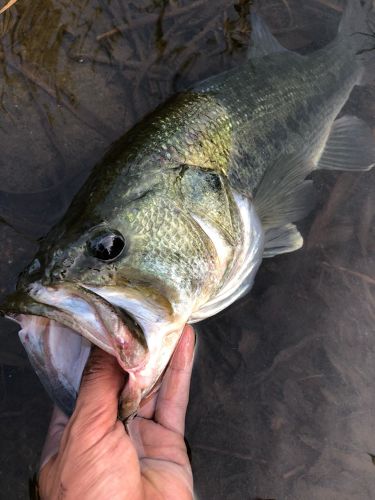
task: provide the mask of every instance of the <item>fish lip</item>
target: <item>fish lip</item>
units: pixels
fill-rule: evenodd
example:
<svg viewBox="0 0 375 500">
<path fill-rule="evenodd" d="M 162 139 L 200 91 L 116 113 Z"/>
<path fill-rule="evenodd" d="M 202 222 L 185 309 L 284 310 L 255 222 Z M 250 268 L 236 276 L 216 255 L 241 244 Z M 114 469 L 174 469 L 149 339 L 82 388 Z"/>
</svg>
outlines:
<svg viewBox="0 0 375 500">
<path fill-rule="evenodd" d="M 65 283 L 57 285 L 43 285 L 38 282 L 34 282 L 24 289 L 18 290 L 9 296 L 0 306 L 0 313 L 16 322 L 19 314 L 38 316 L 53 320 L 73 330 L 101 349 L 116 357 L 121 367 L 128 372 L 135 372 L 143 369 L 147 363 L 149 356 L 147 344 L 141 327 L 135 321 L 133 317 L 122 308 L 115 306 L 94 292 L 74 283 Z M 94 328 L 88 322 L 82 321 L 81 315 L 65 311 L 58 302 L 51 304 L 42 299 L 53 300 L 53 293 L 63 295 L 76 299 L 78 304 L 83 301 L 93 313 L 97 322 L 101 329 L 101 339 L 98 330 Z M 107 312 L 108 318 L 104 317 Z M 47 296 L 51 294 L 51 299 Z"/>
</svg>

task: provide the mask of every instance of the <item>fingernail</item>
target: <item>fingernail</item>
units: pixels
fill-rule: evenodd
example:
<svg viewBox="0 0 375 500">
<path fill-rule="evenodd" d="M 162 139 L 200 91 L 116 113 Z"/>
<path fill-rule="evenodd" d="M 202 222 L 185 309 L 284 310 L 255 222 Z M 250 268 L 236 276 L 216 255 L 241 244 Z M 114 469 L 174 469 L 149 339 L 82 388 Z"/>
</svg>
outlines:
<svg viewBox="0 0 375 500">
<path fill-rule="evenodd" d="M 130 423 L 131 420 L 136 416 L 142 397 L 142 393 L 140 388 L 137 384 L 134 374 L 130 373 L 127 382 L 120 395 L 119 400 L 118 415 L 120 419 L 126 423 Z"/>
<path fill-rule="evenodd" d="M 194 335 L 193 334 L 194 344 L 194 349 L 195 349 L 197 342 L 198 337 L 197 334 L 196 330 L 190 325 L 187 326 L 192 330 Z M 191 336 L 189 336 L 189 338 L 187 342 L 187 347 L 190 347 L 191 341 Z"/>
<path fill-rule="evenodd" d="M 186 437 L 184 437 L 184 440 L 187 452 L 188 458 L 191 465 L 192 463 L 192 453 L 190 445 Z"/>
</svg>

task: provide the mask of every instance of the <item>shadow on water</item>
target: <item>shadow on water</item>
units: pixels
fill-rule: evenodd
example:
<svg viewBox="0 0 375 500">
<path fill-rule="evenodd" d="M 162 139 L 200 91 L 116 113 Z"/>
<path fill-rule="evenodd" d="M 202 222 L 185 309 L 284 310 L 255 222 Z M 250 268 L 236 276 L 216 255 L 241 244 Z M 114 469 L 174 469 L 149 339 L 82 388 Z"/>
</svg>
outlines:
<svg viewBox="0 0 375 500">
<path fill-rule="evenodd" d="M 319 197 L 318 209 L 301 225 L 305 240 L 304 250 L 263 262 L 251 293 L 226 311 L 198 326 L 199 338 L 187 424 L 187 436 L 191 446 L 197 493 L 200 499 L 311 498 L 333 499 L 374 498 L 375 471 L 370 454 L 375 452 L 375 398 L 372 387 L 375 376 L 374 295 L 374 171 L 363 175 L 320 173 L 314 175 Z M 245 0 L 145 1 L 89 1 L 38 0 L 31 2 L 17 2 L 0 20 L 0 223 L 3 251 L 0 256 L 0 299 L 13 289 L 19 271 L 28 263 L 37 247 L 37 240 L 63 215 L 73 196 L 111 143 L 170 95 L 196 81 L 239 64 L 244 59 L 250 31 L 248 19 L 249 2 Z M 35 470 L 52 406 L 27 361 L 18 339 L 16 326 L 1 319 L 0 368 L 0 498 L 27 499 L 27 479 Z M 260 10 L 282 43 L 289 48 L 306 52 L 322 47 L 335 36 L 343 2 L 339 0 L 270 0 L 261 2 Z M 346 108 L 375 127 L 375 85 L 355 89 Z"/>
</svg>

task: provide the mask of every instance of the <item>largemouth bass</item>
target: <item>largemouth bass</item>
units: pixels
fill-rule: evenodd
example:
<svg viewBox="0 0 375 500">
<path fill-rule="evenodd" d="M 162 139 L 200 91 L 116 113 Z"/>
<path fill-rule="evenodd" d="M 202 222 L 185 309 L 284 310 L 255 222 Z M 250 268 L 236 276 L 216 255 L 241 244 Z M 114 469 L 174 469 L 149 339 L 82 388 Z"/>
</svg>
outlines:
<svg viewBox="0 0 375 500">
<path fill-rule="evenodd" d="M 370 6 L 351 0 L 343 17 L 336 39 L 325 48 L 305 57 L 284 49 L 259 18 L 253 17 L 253 38 L 248 61 L 240 67 L 210 78 L 173 98 L 123 137 L 102 162 L 95 167 L 89 179 L 77 195 L 64 218 L 42 241 L 37 255 L 20 277 L 16 291 L 1 309 L 21 325 L 20 338 L 38 375 L 55 401 L 69 414 L 73 409 L 83 369 L 93 344 L 113 355 L 129 377 L 122 398 L 124 419 L 134 415 L 141 401 L 156 388 L 178 341 L 185 323 L 202 320 L 226 308 L 250 289 L 262 258 L 297 250 L 303 245 L 303 239 L 294 223 L 304 217 L 313 206 L 312 182 L 305 179 L 314 169 L 368 170 L 374 164 L 375 150 L 372 132 L 363 121 L 351 116 L 338 116 L 353 88 L 362 82 L 373 39 L 366 34 Z"/>
</svg>

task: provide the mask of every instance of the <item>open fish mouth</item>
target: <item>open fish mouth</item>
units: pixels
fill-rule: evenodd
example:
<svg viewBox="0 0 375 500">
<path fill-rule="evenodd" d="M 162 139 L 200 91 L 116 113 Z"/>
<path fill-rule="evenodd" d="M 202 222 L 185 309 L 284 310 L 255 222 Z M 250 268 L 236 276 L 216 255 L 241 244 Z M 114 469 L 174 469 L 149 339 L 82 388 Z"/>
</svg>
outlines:
<svg viewBox="0 0 375 500">
<path fill-rule="evenodd" d="M 130 375 L 123 396 L 125 402 L 123 418 L 127 418 L 136 411 L 142 398 L 146 397 L 152 390 L 162 374 L 177 343 L 185 321 L 176 321 L 172 319 L 171 312 L 164 304 L 160 306 L 154 298 L 143 298 L 142 294 L 132 289 L 126 290 L 115 287 L 91 288 L 71 283 L 46 286 L 36 282 L 10 296 L 1 309 L 7 317 L 16 321 L 22 326 L 19 335 L 33 367 L 50 396 L 66 414 L 71 414 L 74 407 L 83 371 L 93 344 L 116 357 L 121 368 Z"/>
</svg>

